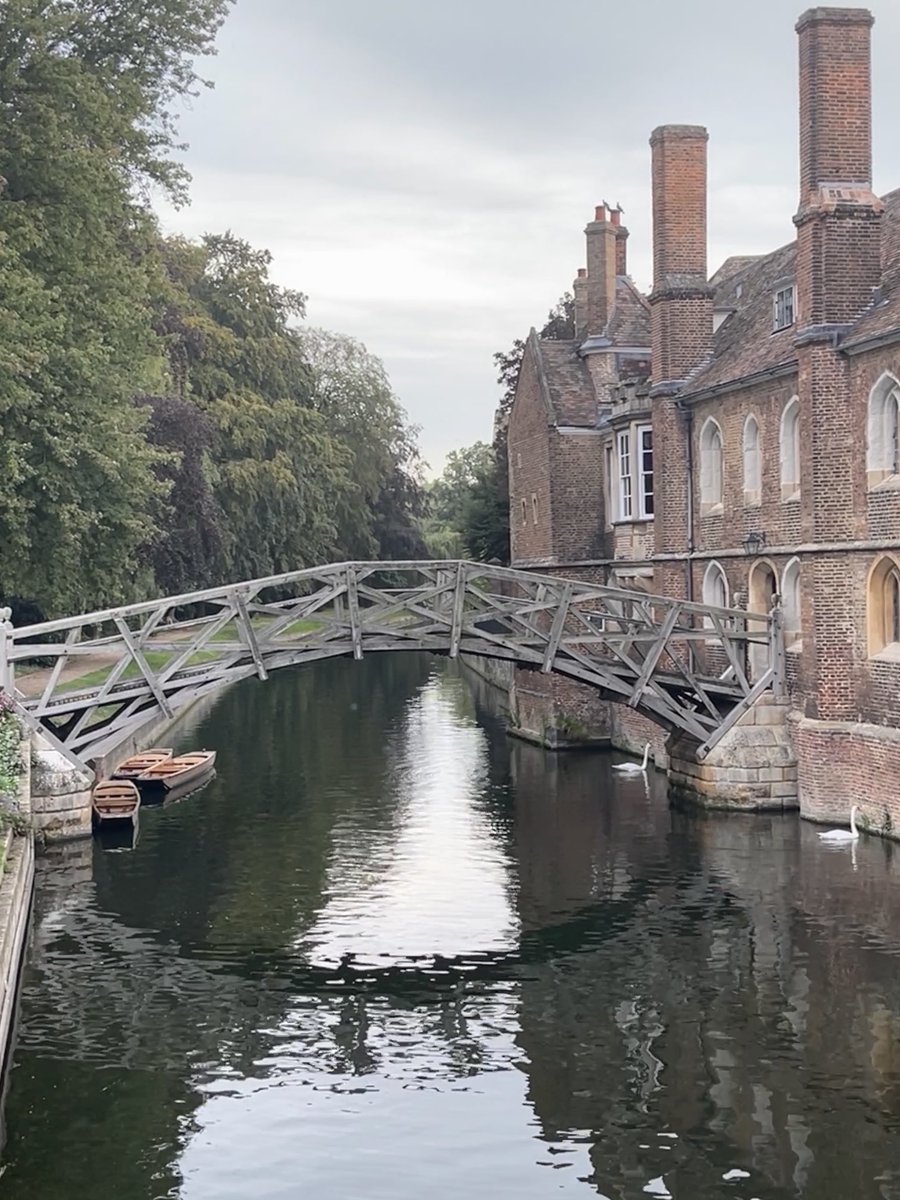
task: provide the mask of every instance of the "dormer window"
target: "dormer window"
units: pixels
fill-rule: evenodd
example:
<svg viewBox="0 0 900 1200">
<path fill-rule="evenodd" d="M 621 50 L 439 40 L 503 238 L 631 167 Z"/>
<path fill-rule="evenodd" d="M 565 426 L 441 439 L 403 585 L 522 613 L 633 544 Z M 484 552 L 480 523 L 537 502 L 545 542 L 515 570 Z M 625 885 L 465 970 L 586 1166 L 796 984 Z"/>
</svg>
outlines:
<svg viewBox="0 0 900 1200">
<path fill-rule="evenodd" d="M 795 299 L 795 287 L 791 285 L 776 291 L 773 303 L 773 328 L 775 332 L 788 328 L 794 324 L 796 304 Z"/>
</svg>

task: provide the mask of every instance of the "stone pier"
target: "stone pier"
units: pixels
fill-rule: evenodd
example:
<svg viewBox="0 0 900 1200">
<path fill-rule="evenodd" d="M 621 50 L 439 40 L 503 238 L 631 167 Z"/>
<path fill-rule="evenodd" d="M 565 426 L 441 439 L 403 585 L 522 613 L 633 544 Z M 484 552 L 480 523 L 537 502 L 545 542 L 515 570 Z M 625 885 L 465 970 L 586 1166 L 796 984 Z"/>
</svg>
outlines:
<svg viewBox="0 0 900 1200">
<path fill-rule="evenodd" d="M 698 757 L 699 744 L 688 736 L 671 734 L 667 743 L 669 758 L 668 775 L 670 794 L 673 799 L 713 808 L 753 811 L 769 810 L 786 811 L 799 809 L 797 761 L 788 724 L 789 702 L 767 692 L 750 708 L 705 757 Z"/>
</svg>

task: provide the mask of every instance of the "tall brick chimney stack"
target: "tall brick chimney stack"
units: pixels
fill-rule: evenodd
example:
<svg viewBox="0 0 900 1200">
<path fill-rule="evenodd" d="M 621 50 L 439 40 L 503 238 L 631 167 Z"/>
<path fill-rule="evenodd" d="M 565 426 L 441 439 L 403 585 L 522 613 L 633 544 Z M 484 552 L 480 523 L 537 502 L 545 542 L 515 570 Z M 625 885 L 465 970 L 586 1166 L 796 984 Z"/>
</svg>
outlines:
<svg viewBox="0 0 900 1200">
<path fill-rule="evenodd" d="M 652 374 L 654 386 L 671 385 L 683 380 L 709 354 L 712 338 L 712 295 L 707 276 L 707 129 L 696 126 L 671 125 L 658 127 L 651 136 L 652 160 L 653 250 L 654 279 L 651 297 Z"/>
<path fill-rule="evenodd" d="M 623 276 L 627 274 L 627 240 L 630 232 L 621 224 L 621 207 L 617 206 L 610 214 L 610 219 L 616 231 L 616 276 Z"/>
<path fill-rule="evenodd" d="M 700 126 L 668 125 L 656 128 L 651 136 L 654 280 L 650 299 L 651 315 L 653 436 L 656 465 L 654 476 L 655 504 L 654 539 L 657 553 L 682 554 L 692 546 L 689 494 L 692 484 L 688 468 L 690 424 L 677 407 L 677 393 L 690 372 L 705 359 L 711 348 L 713 327 L 712 294 L 707 275 L 707 130 Z M 682 564 L 661 564 L 654 576 L 656 590 L 667 595 L 691 598 L 692 578 Z"/>
<path fill-rule="evenodd" d="M 586 268 L 579 268 L 573 284 L 575 336 L 579 339 L 586 337 L 587 323 L 587 293 L 588 287 L 587 272 Z"/>
<path fill-rule="evenodd" d="M 870 13 L 864 9 L 815 7 L 799 17 L 800 181 L 796 261 L 798 389 L 800 408 L 800 522 L 802 539 L 827 544 L 867 537 L 866 508 L 856 492 L 860 447 L 847 430 L 847 414 L 859 401 L 845 357 L 835 351 L 835 339 L 868 305 L 881 278 L 880 227 L 883 203 L 872 193 Z M 848 628 L 845 556 L 821 553 L 804 565 L 804 586 L 811 612 L 810 635 L 804 634 L 804 652 L 809 655 L 816 706 L 807 714 L 825 720 L 857 720 L 856 647 Z"/>
<path fill-rule="evenodd" d="M 623 233 L 627 238 L 627 232 L 618 221 L 619 213 L 611 211 L 605 203 L 596 207 L 594 220 L 587 225 L 585 231 L 587 246 L 587 314 L 586 335 L 597 336 L 603 333 L 614 306 L 619 242 Z"/>
<path fill-rule="evenodd" d="M 872 191 L 870 32 L 874 17 L 865 9 L 815 7 L 806 11 L 798 20 L 800 103 L 800 202 L 795 220 L 798 230 L 797 292 L 800 329 L 846 324 L 856 318 L 871 300 L 871 289 L 880 282 L 880 217 L 884 207 Z"/>
</svg>

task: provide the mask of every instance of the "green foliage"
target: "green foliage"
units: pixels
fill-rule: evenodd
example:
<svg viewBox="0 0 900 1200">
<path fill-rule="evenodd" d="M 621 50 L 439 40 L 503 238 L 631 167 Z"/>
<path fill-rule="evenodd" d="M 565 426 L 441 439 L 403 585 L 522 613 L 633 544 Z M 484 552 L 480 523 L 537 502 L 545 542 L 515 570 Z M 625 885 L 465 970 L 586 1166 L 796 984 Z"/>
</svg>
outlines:
<svg viewBox="0 0 900 1200">
<path fill-rule="evenodd" d="M 428 515 L 424 525 L 426 540 L 432 557 L 471 558 L 477 561 L 493 561 L 508 562 L 508 500 L 498 487 L 498 462 L 493 448 L 485 443 L 479 442 L 465 448 L 449 453 L 443 474 L 432 482 L 428 490 Z"/>
<path fill-rule="evenodd" d="M 341 497 L 343 507 L 338 511 L 340 544 L 347 557 L 420 558 L 426 551 L 415 520 L 424 510 L 419 458 L 415 438 L 418 430 L 408 425 L 405 413 L 392 390 L 382 363 L 355 339 L 309 327 L 301 332 L 301 345 L 312 374 L 312 404 L 327 421 L 329 431 L 352 456 L 351 475 L 354 486 Z"/>
<path fill-rule="evenodd" d="M 0 275 L 0 543 L 4 548 L 0 593 L 37 601 L 47 615 L 129 601 L 157 590 L 180 591 L 350 556 L 423 553 L 417 522 L 423 505 L 415 437 L 377 359 L 352 340 L 298 327 L 306 297 L 270 279 L 271 256 L 227 232 L 192 243 L 180 238 L 161 239 L 146 198 L 152 186 L 184 200 L 187 176 L 178 162 L 172 109 L 203 84 L 193 64 L 211 48 L 231 0 L 7 0 L 0 8 Z"/>
<path fill-rule="evenodd" d="M 11 709 L 9 698 L 4 694 L 0 699 L 0 796 L 12 799 L 17 797 L 19 778 L 22 772 L 21 752 L 22 729 L 18 718 Z"/>
<path fill-rule="evenodd" d="M 228 0 L 153 0 L 138 6 L 91 0 L 7 0 L 0 11 L 0 116 L 4 131 L 0 153 L 0 267 L 3 283 L 0 317 L 0 387 L 4 469 L 0 474 L 0 541 L 4 546 L 2 590 L 37 597 L 50 612 L 124 600 L 147 588 L 149 573 L 138 552 L 152 533 L 164 494 L 155 472 L 162 458 L 143 436 L 146 413 L 128 403 L 160 353 L 150 320 L 150 303 L 158 278 L 153 220 L 135 197 L 139 188 L 157 182 L 179 196 L 185 176 L 172 160 L 174 129 L 166 106 L 195 87 L 193 58 L 208 51 Z"/>
</svg>

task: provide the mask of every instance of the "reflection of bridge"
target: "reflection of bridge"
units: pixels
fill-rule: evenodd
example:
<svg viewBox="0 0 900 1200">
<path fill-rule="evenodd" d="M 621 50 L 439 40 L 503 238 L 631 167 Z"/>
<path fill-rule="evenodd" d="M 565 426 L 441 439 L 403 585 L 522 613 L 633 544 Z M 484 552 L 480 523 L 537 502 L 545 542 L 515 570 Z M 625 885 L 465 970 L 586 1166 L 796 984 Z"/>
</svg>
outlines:
<svg viewBox="0 0 900 1200">
<path fill-rule="evenodd" d="M 490 565 L 462 562 L 340 563 L 15 629 L 8 624 L 0 641 L 0 684 L 12 691 L 16 664 L 52 663 L 39 694 L 19 698 L 24 709 L 71 755 L 82 761 L 95 757 L 154 719 L 172 718 L 196 699 L 238 679 L 323 658 L 380 651 L 410 650 L 501 658 L 545 672 L 556 672 L 600 689 L 611 700 L 626 703 L 667 729 L 683 731 L 709 750 L 764 690 L 780 684 L 781 634 L 778 614 L 753 614 Z M 765 661 L 749 679 L 748 644 L 757 643 Z"/>
</svg>

